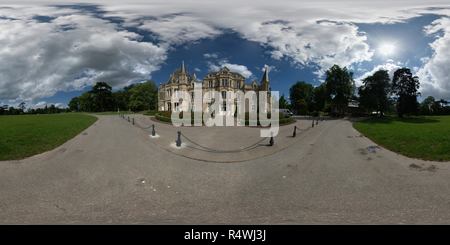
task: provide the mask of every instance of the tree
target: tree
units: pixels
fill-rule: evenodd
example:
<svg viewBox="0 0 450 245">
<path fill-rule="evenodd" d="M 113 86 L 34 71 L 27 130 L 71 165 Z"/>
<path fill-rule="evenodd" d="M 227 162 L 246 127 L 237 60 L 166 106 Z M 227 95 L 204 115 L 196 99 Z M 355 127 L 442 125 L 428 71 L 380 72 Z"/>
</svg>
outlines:
<svg viewBox="0 0 450 245">
<path fill-rule="evenodd" d="M 314 88 L 315 107 L 315 110 L 318 111 L 322 111 L 324 110 L 327 103 L 328 102 L 330 102 L 330 98 L 331 97 L 327 96 L 326 91 L 325 84 L 322 83 L 321 85 Z"/>
<path fill-rule="evenodd" d="M 299 99 L 301 100 L 297 100 L 296 105 L 295 103 L 294 109 L 297 110 L 297 114 L 302 115 L 306 115 L 308 112 L 307 108 L 307 104 L 305 100 L 303 99 Z"/>
<path fill-rule="evenodd" d="M 288 103 L 286 99 L 285 100 L 285 96 L 284 93 L 283 93 L 279 100 L 279 108 L 282 109 L 288 109 L 289 104 Z"/>
<path fill-rule="evenodd" d="M 289 90 L 289 93 L 291 104 L 295 108 L 297 108 L 297 102 L 303 99 L 305 103 L 306 102 L 307 106 L 308 107 L 304 109 L 310 109 L 311 111 L 313 110 L 314 102 L 314 88 L 311 84 L 307 84 L 307 83 L 303 81 L 299 81 L 293 85 Z"/>
<path fill-rule="evenodd" d="M 433 106 L 435 103 L 435 98 L 432 96 L 428 96 L 420 105 L 419 109 L 420 113 L 420 114 L 427 115 L 433 115 Z"/>
<path fill-rule="evenodd" d="M 361 106 L 371 111 L 375 110 L 380 112 L 381 116 L 383 116 L 385 111 L 388 110 L 390 102 L 389 100 L 390 88 L 391 90 L 389 75 L 387 70 L 379 70 L 371 76 L 366 77 L 363 81 L 363 85 L 357 89 L 360 96 L 359 101 Z"/>
<path fill-rule="evenodd" d="M 148 82 L 140 83 L 136 84 L 130 91 L 131 92 L 130 101 L 130 105 L 129 103 L 130 108 L 137 111 L 140 110 L 146 110 L 144 109 L 150 110 L 154 109 L 153 110 L 157 108 L 157 88 L 154 82 L 152 81 L 146 81 Z"/>
<path fill-rule="evenodd" d="M 75 98 L 72 98 L 68 105 L 68 106 L 71 112 L 72 111 L 78 111 L 79 107 L 79 101 L 78 97 L 73 97 Z"/>
<path fill-rule="evenodd" d="M 86 93 L 82 93 L 82 95 L 78 97 L 79 105 L 79 109 L 83 111 L 93 111 L 94 107 L 93 109 L 94 104 L 93 106 L 92 95 L 88 92 L 84 92 Z"/>
<path fill-rule="evenodd" d="M 19 105 L 19 107 L 22 111 L 25 110 L 25 105 L 24 107 L 25 103 L 26 102 L 21 102 Z"/>
<path fill-rule="evenodd" d="M 449 105 L 449 102 L 444 100 L 445 99 L 441 99 L 437 102 L 439 102 L 441 109 L 441 114 L 444 115 L 445 113 L 445 107 L 448 103 Z"/>
<path fill-rule="evenodd" d="M 402 68 L 397 70 L 394 74 L 392 82 L 392 91 L 395 96 L 396 94 L 397 104 L 397 113 L 399 117 L 403 117 L 406 113 L 409 117 L 409 113 L 418 114 L 418 107 L 417 96 L 420 96 L 420 93 L 418 92 L 419 86 L 419 78 L 416 76 L 413 77 L 410 71 L 410 69 L 406 68 Z"/>
<path fill-rule="evenodd" d="M 335 65 L 326 71 L 325 87 L 328 96 L 333 97 L 333 102 L 338 109 L 341 114 L 343 111 L 343 107 L 347 105 L 349 100 L 351 99 L 354 93 L 355 88 L 355 84 L 353 78 L 353 72 L 349 72 L 346 67 L 341 68 L 337 65 Z"/>
<path fill-rule="evenodd" d="M 104 111 L 104 99 L 107 97 L 112 97 L 111 93 L 112 87 L 107 84 L 108 83 L 102 82 L 97 82 L 95 86 L 93 86 L 92 90 L 91 90 L 88 92 L 92 94 L 98 96 L 98 99 L 100 103 L 100 111 Z"/>
</svg>

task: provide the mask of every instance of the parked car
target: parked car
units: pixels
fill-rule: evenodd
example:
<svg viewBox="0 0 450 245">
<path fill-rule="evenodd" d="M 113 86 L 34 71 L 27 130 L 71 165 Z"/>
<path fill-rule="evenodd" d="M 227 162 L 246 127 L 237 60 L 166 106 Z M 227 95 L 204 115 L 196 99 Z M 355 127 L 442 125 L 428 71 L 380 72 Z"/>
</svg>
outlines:
<svg viewBox="0 0 450 245">
<path fill-rule="evenodd" d="M 288 109 L 276 109 L 276 112 L 280 112 L 284 114 L 286 116 L 293 116 L 293 113 Z"/>
</svg>

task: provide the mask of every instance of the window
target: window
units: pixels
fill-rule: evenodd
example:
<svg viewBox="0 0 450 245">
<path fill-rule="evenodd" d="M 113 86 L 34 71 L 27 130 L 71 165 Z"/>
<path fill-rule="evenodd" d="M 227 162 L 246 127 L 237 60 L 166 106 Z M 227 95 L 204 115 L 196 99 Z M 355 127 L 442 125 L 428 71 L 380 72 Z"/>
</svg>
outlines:
<svg viewBox="0 0 450 245">
<path fill-rule="evenodd" d="M 222 91 L 222 99 L 226 99 L 226 91 Z"/>
<path fill-rule="evenodd" d="M 180 103 L 176 102 L 174 104 L 174 111 L 179 111 L 180 107 L 179 109 L 179 104 Z"/>
<path fill-rule="evenodd" d="M 192 88 L 194 88 L 194 83 L 192 83 Z"/>
<path fill-rule="evenodd" d="M 168 111 L 171 111 L 171 104 L 169 101 L 167 104 Z"/>
<path fill-rule="evenodd" d="M 194 96 L 194 92 L 193 93 L 192 91 L 191 96 L 192 101 L 195 97 Z"/>
<path fill-rule="evenodd" d="M 240 82 L 237 82 L 237 88 L 240 88 Z"/>
<path fill-rule="evenodd" d="M 209 91 L 207 97 L 208 99 L 212 99 L 212 91 Z"/>
<path fill-rule="evenodd" d="M 174 89 L 174 94 L 177 99 L 178 97 L 178 92 L 179 90 L 178 89 Z"/>
<path fill-rule="evenodd" d="M 222 106 L 222 111 L 224 111 L 225 113 L 226 109 L 226 103 L 223 103 Z"/>
<path fill-rule="evenodd" d="M 213 87 L 213 82 L 211 81 L 209 81 L 209 87 Z"/>
</svg>

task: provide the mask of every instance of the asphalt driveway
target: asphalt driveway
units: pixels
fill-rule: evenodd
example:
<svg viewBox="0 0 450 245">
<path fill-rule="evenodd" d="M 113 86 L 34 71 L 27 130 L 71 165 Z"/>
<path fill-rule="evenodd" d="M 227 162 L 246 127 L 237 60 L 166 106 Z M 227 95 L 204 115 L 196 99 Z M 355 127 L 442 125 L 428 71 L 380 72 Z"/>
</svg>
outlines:
<svg viewBox="0 0 450 245">
<path fill-rule="evenodd" d="M 88 223 L 137 224 L 360 224 L 430 224 L 450 223 L 450 185 L 449 162 L 432 162 L 409 158 L 396 154 L 378 146 L 355 130 L 348 119 L 326 120 L 305 131 L 297 131 L 297 137 L 292 137 L 294 125 L 304 130 L 312 125 L 310 119 L 300 119 L 291 125 L 281 126 L 273 146 L 268 146 L 269 138 L 247 150 L 233 153 L 211 152 L 195 145 L 183 138 L 183 147 L 174 147 L 178 129 L 195 142 L 212 149 L 232 150 L 246 147 L 260 140 L 258 128 L 240 127 L 178 127 L 153 121 L 142 115 L 134 117 L 141 128 L 117 116 L 100 116 L 97 122 L 79 135 L 51 151 L 22 160 L 0 162 L 0 224 L 84 224 Z M 158 137 L 150 137 L 151 129 L 143 129 L 154 124 Z"/>
</svg>

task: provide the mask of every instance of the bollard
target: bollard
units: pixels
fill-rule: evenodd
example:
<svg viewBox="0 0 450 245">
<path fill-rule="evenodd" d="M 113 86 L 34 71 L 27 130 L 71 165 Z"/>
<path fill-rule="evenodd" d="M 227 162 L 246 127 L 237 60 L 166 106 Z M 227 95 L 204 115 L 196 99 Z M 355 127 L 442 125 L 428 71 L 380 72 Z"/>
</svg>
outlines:
<svg viewBox="0 0 450 245">
<path fill-rule="evenodd" d="M 294 137 L 296 136 L 296 128 L 298 127 L 294 126 L 293 138 Z"/>
<path fill-rule="evenodd" d="M 130 119 L 128 115 L 128 122 L 130 122 Z"/>
<path fill-rule="evenodd" d="M 314 119 L 312 122 L 312 127 L 314 127 Z"/>
<path fill-rule="evenodd" d="M 176 146 L 179 147 L 180 147 L 182 142 L 181 141 L 180 137 L 181 133 L 181 131 L 178 131 L 178 140 L 176 142 Z"/>
<path fill-rule="evenodd" d="M 152 136 L 155 136 L 154 123 L 152 126 Z"/>
<path fill-rule="evenodd" d="M 132 118 L 132 123 L 134 126 L 134 118 Z"/>
<path fill-rule="evenodd" d="M 270 142 L 270 146 L 273 146 L 274 142 L 273 137 L 273 132 L 271 132 L 271 138 L 269 144 Z"/>
<path fill-rule="evenodd" d="M 316 125 L 318 125 L 319 118 L 318 120 L 317 118 Z"/>
</svg>

